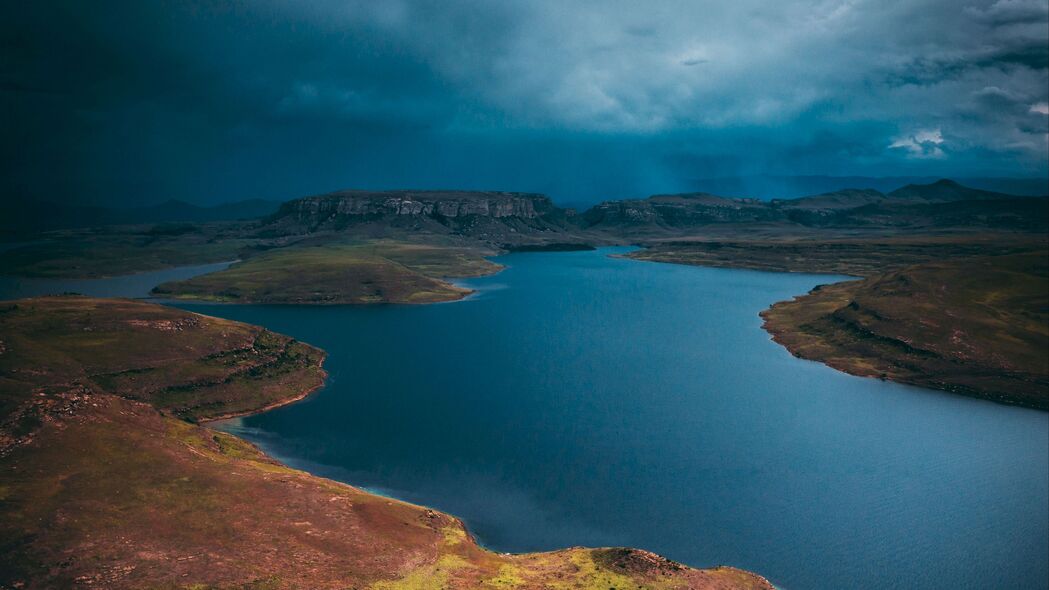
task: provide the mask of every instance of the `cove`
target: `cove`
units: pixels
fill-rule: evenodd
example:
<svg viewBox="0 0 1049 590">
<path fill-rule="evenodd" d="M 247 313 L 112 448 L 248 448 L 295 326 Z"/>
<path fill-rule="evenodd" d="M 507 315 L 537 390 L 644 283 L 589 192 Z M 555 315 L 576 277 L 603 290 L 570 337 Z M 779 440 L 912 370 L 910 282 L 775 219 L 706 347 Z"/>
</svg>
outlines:
<svg viewBox="0 0 1049 590">
<path fill-rule="evenodd" d="M 466 282 L 479 294 L 462 302 L 424 306 L 332 307 L 254 306 L 177 303 L 181 308 L 266 326 L 327 349 L 328 386 L 301 402 L 223 424 L 286 463 L 328 477 L 440 509 L 461 517 L 484 545 L 500 551 L 532 551 L 575 545 L 621 545 L 645 548 L 697 567 L 725 563 L 756 571 L 783 588 L 1033 588 L 1049 584 L 1049 414 L 843 374 L 822 365 L 793 358 L 760 328 L 759 310 L 838 277 L 665 265 L 608 257 L 620 248 L 590 252 L 513 254 L 495 259 L 508 267 L 500 274 Z"/>
<path fill-rule="evenodd" d="M 464 302 L 428 306 L 306 307 L 179 304 L 189 310 L 260 324 L 327 349 L 330 380 L 324 389 L 302 402 L 224 425 L 294 467 L 453 513 L 490 549 L 518 552 L 577 545 L 641 547 L 696 566 L 729 564 L 757 571 L 783 588 L 1027 588 L 1044 586 L 1049 578 L 1049 414 L 843 374 L 819 364 L 795 359 L 761 331 L 758 313 L 772 303 L 842 278 L 656 264 L 609 257 L 618 251 L 513 254 L 495 259 L 508 267 L 500 274 L 466 282 L 479 294 Z"/>
</svg>

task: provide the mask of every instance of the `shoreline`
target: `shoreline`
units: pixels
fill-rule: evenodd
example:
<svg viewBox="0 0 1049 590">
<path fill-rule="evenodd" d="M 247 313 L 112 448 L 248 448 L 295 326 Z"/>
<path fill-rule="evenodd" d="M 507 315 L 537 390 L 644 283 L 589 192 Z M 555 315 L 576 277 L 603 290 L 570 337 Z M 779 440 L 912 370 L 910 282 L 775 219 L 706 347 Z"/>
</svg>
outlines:
<svg viewBox="0 0 1049 590">
<path fill-rule="evenodd" d="M 321 370 L 322 378 L 321 383 L 309 388 L 298 394 L 281 399 L 256 409 L 234 412 L 198 420 L 197 424 L 201 425 L 264 413 L 264 412 L 281 407 L 292 404 L 305 399 L 314 393 L 324 388 L 329 375 L 328 371 L 323 368 L 323 364 L 327 357 L 327 353 L 322 349 L 309 345 L 321 353 L 322 357 L 316 367 Z"/>
<path fill-rule="evenodd" d="M 284 468 L 298 472 L 309 478 L 326 482 L 331 485 L 346 487 L 355 492 L 424 511 L 427 515 L 442 516 L 452 521 L 461 531 L 465 539 L 477 547 L 481 552 L 494 556 L 501 556 L 516 560 L 553 556 L 581 551 L 588 552 L 620 552 L 636 559 L 643 559 L 656 569 L 668 567 L 673 571 L 680 571 L 706 574 L 712 572 L 727 572 L 755 579 L 758 583 L 772 590 L 780 590 L 777 586 L 761 574 L 730 565 L 720 564 L 705 567 L 689 565 L 674 561 L 649 550 L 631 547 L 611 546 L 590 547 L 575 545 L 550 550 L 517 553 L 496 551 L 483 544 L 460 517 L 432 507 L 409 501 L 350 483 L 322 476 L 300 468 L 294 467 L 266 452 L 255 443 L 228 431 L 214 428 L 209 425 L 219 422 L 262 413 L 301 401 L 324 388 L 330 373 L 322 367 L 328 356 L 325 350 L 303 343 L 320 352 L 323 356 L 316 365 L 323 373 L 322 382 L 293 395 L 258 408 L 211 417 L 197 421 L 195 425 L 212 433 L 220 433 L 234 438 L 252 447 L 264 458 L 274 462 Z M 506 268 L 502 266 L 495 274 Z"/>
<path fill-rule="evenodd" d="M 826 261 L 772 260 L 768 265 L 746 258 L 705 258 L 686 260 L 665 259 L 627 254 L 621 257 L 638 261 L 725 269 L 844 277 L 837 281 L 817 285 L 805 293 L 772 303 L 758 313 L 764 331 L 795 358 L 819 363 L 851 376 L 866 377 L 1008 405 L 1044 411 L 1049 410 L 1049 398 L 1035 390 L 1049 379 L 1029 362 L 1011 367 L 989 364 L 986 351 L 997 352 L 1004 343 L 976 326 L 989 313 L 1003 313 L 1002 307 L 989 311 L 959 302 L 959 296 L 939 304 L 950 305 L 961 314 L 955 318 L 935 307 L 925 312 L 937 316 L 937 325 L 952 326 L 953 334 L 967 334 L 964 345 L 981 349 L 984 356 L 971 357 L 955 351 L 958 345 L 935 345 L 939 332 L 915 328 L 925 322 L 911 315 L 888 288 L 865 294 L 866 300 L 857 308 L 853 296 L 892 278 L 906 281 L 909 290 L 943 283 L 944 279 L 926 269 L 950 269 L 956 287 L 975 302 L 987 294 L 965 279 L 973 273 L 987 273 L 988 259 L 991 266 L 1046 251 L 1034 249 L 986 257 L 955 255 L 932 262 L 901 259 L 886 267 L 874 265 L 862 276 L 831 270 L 806 270 L 805 264 L 826 265 Z M 870 312 L 883 332 L 866 328 L 864 319 L 838 326 L 842 312 L 861 316 Z M 866 304 L 881 302 L 897 311 L 886 318 L 866 309 Z M 984 282 L 991 284 L 1009 284 L 1017 271 L 1013 274 Z M 938 295 L 929 292 L 930 302 Z"/>
<path fill-rule="evenodd" d="M 456 290 L 455 296 L 443 299 L 411 300 L 412 294 L 404 300 L 392 301 L 385 299 L 373 301 L 314 300 L 292 301 L 270 301 L 264 300 L 198 297 L 191 295 L 167 294 L 155 294 L 156 285 L 144 299 L 162 304 L 166 302 L 178 302 L 231 305 L 321 306 L 319 307 L 336 306 L 412 305 L 423 305 L 453 303 L 467 300 L 478 294 L 477 290 L 462 285 L 458 281 L 494 276 L 506 269 L 505 265 L 493 263 L 496 267 L 487 272 L 455 277 L 450 276 L 428 277 L 451 290 Z M 491 261 L 492 256 L 485 256 L 485 260 Z M 209 273 L 196 276 L 203 276 Z"/>
<path fill-rule="evenodd" d="M 71 297 L 16 300 L 0 319 L 12 343 L 45 336 L 64 347 L 71 359 L 41 380 L 39 372 L 14 372 L 15 413 L 0 434 L 19 445 L 3 457 L 5 511 L 0 511 L 0 529 L 12 542 L 0 559 L 0 586 L 32 588 L 71 587 L 84 580 L 109 588 L 208 586 L 213 587 L 401 588 L 432 580 L 432 587 L 463 588 L 506 585 L 542 589 L 558 583 L 580 587 L 727 588 L 771 590 L 766 578 L 737 568 L 692 568 L 640 549 L 567 547 L 551 551 L 510 554 L 484 548 L 461 518 L 413 502 L 373 492 L 293 466 L 241 436 L 212 424 L 223 418 L 260 413 L 299 401 L 322 389 L 330 375 L 323 367 L 329 356 L 318 348 L 258 326 L 133 299 Z M 267 366 L 291 345 L 290 371 L 262 372 L 222 389 L 198 389 L 200 372 L 211 370 L 208 360 L 233 354 L 222 366 L 235 375 L 248 345 L 265 355 L 247 365 Z M 12 346 L 2 353 L 18 367 L 46 365 L 52 350 L 45 346 Z M 129 379 L 70 389 L 87 367 L 94 376 L 131 375 Z M 96 346 L 99 335 L 134 347 L 131 357 L 114 356 Z M 155 372 L 156 380 L 136 377 L 142 369 Z M 213 408 L 212 412 L 181 412 L 186 408 Z M 53 388 L 51 395 L 40 395 L 39 387 Z M 184 395 L 163 397 L 169 389 Z"/>
<path fill-rule="evenodd" d="M 848 375 L 870 378 L 1012 406 L 1042 411 L 1049 411 L 1049 400 L 1045 396 L 1049 377 L 1027 362 L 1011 356 L 1012 367 L 995 364 L 992 359 L 1004 354 L 1002 340 L 986 337 L 969 339 L 968 334 L 984 325 L 964 315 L 970 309 L 953 303 L 941 302 L 944 307 L 916 312 L 896 307 L 895 293 L 877 290 L 892 278 L 935 285 L 935 279 L 920 280 L 928 266 L 918 265 L 905 272 L 892 272 L 865 279 L 818 286 L 807 293 L 774 303 L 759 313 L 764 331 L 795 358 L 819 363 Z M 939 325 L 951 325 L 952 340 L 946 344 L 920 327 L 924 321 Z M 958 296 L 978 301 L 983 294 L 962 289 Z M 979 271 L 962 264 L 963 270 Z M 1001 284 L 1006 281 L 999 278 L 993 282 Z"/>
</svg>

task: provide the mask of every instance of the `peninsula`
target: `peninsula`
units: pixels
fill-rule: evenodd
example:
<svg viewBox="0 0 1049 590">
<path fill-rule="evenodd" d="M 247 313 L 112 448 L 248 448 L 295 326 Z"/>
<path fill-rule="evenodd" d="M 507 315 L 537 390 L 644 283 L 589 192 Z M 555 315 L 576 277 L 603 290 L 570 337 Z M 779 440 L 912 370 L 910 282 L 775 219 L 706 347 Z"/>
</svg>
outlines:
<svg viewBox="0 0 1049 590">
<path fill-rule="evenodd" d="M 460 521 L 443 513 L 380 496 L 283 466 L 245 441 L 203 425 L 207 420 L 258 411 L 299 399 L 323 384 L 322 351 L 265 329 L 143 302 L 64 296 L 0 302 L 0 496 L 5 508 L 0 514 L 0 587 L 39 589 L 79 585 L 104 588 L 414 588 L 734 588 L 772 590 L 762 577 L 730 567 L 694 569 L 644 551 L 620 548 L 572 548 L 546 553 L 514 555 L 492 553 L 478 546 Z"/>
</svg>

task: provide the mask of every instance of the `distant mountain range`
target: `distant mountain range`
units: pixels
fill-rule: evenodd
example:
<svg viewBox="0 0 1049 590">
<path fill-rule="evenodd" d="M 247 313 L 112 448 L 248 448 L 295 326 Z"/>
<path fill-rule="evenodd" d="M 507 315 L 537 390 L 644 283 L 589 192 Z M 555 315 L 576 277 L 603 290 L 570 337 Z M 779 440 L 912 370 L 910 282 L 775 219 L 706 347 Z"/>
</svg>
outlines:
<svg viewBox="0 0 1049 590">
<path fill-rule="evenodd" d="M 736 197 L 752 197 L 764 200 L 796 198 L 811 195 L 841 191 L 847 189 L 872 189 L 884 193 L 888 193 L 908 185 L 921 185 L 935 183 L 941 177 L 917 176 L 885 177 L 809 175 L 804 176 L 774 175 L 756 175 L 692 179 L 689 183 L 694 191 Z M 1049 194 L 1049 178 L 994 177 L 965 177 L 954 179 L 967 187 L 1021 196 L 1041 196 Z"/>
<path fill-rule="evenodd" d="M 848 188 L 793 198 L 758 199 L 724 197 L 707 192 L 664 195 L 602 202 L 580 213 L 560 207 L 541 194 L 486 191 L 397 190 L 393 191 L 348 190 L 282 202 L 251 200 L 206 207 L 175 200 L 147 207 L 120 209 L 63 205 L 44 202 L 17 202 L 0 205 L 0 235 L 16 238 L 47 230 L 108 225 L 182 222 L 197 223 L 261 218 L 263 234 L 287 235 L 346 230 L 352 226 L 359 232 L 380 234 L 387 230 L 440 233 L 479 238 L 494 244 L 514 244 L 538 238 L 544 241 L 559 233 L 567 239 L 581 231 L 626 235 L 640 231 L 680 231 L 706 224 L 760 222 L 815 227 L 990 227 L 1031 230 L 1049 227 L 1046 195 L 1049 186 L 1035 197 L 975 188 L 944 179 L 922 184 L 908 184 L 887 192 L 872 188 Z M 790 177 L 821 179 L 830 177 Z"/>
<path fill-rule="evenodd" d="M 971 188 L 950 180 L 942 179 L 932 183 L 907 185 L 886 194 L 874 189 L 849 189 L 792 199 L 775 199 L 768 201 L 750 198 L 728 198 L 702 193 L 652 196 L 646 199 L 609 201 L 597 205 L 582 214 L 582 226 L 586 229 L 629 234 L 649 230 L 682 231 L 698 226 L 722 223 L 774 223 L 813 227 L 907 227 L 912 228 L 981 227 L 1026 230 L 1045 230 L 1049 224 L 1049 200 L 1044 196 L 1036 197 L 1020 196 Z"/>
<path fill-rule="evenodd" d="M 253 199 L 210 206 L 200 206 L 177 200 L 171 200 L 155 205 L 130 208 L 117 208 L 64 204 L 46 201 L 16 200 L 0 203 L 0 237 L 15 237 L 34 234 L 41 231 L 110 225 L 183 222 L 198 223 L 261 218 L 275 213 L 282 204 L 277 201 Z"/>
<path fill-rule="evenodd" d="M 931 183 L 907 185 L 885 194 L 875 189 L 849 189 L 792 199 L 761 200 L 750 198 L 729 198 L 706 193 L 657 195 L 642 199 L 605 201 L 581 213 L 555 206 L 546 196 L 536 194 L 464 191 L 345 191 L 293 200 L 282 205 L 278 213 L 265 220 L 259 231 L 269 237 L 347 231 L 376 236 L 399 232 L 441 234 L 479 239 L 494 245 L 512 249 L 535 243 L 569 244 L 621 240 L 626 237 L 694 234 L 699 227 L 721 224 L 764 224 L 787 228 L 908 228 L 912 229 L 987 228 L 1044 232 L 1049 224 L 1049 198 L 1026 197 L 971 188 L 947 179 Z"/>
</svg>

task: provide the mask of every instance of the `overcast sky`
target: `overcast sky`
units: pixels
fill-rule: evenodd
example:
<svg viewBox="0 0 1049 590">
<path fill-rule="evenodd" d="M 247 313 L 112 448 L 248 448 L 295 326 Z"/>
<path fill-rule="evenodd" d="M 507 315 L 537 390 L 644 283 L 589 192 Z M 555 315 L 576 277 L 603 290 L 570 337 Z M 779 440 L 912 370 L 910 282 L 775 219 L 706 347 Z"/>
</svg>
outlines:
<svg viewBox="0 0 1049 590">
<path fill-rule="evenodd" d="M 867 0 L 511 2 L 382 0 L 209 2 L 136 0 L 113 2 L 0 0 L 0 86 L 3 114 L 0 163 L 4 195 L 128 204 L 178 198 L 204 203 L 254 197 L 287 198 L 345 187 L 441 187 L 540 191 L 568 201 L 689 189 L 690 178 L 758 174 L 1046 176 L 1049 151 L 1049 0 Z"/>
</svg>

